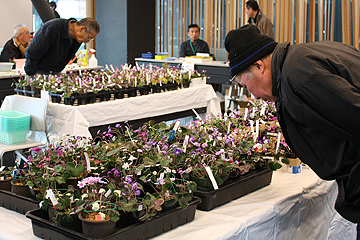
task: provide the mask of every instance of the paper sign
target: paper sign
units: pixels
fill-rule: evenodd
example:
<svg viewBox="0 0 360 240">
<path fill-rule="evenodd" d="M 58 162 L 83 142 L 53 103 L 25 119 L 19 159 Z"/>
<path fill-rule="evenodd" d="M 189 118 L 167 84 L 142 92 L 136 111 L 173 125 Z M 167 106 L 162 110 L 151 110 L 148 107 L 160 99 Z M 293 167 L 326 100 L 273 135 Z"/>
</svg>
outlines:
<svg viewBox="0 0 360 240">
<path fill-rule="evenodd" d="M 210 181 L 211 180 L 214 190 L 217 190 L 218 188 L 218 186 L 213 174 L 209 166 L 206 166 L 205 168 L 209 177 Z"/>
<path fill-rule="evenodd" d="M 183 62 L 182 65 L 182 71 L 186 72 L 190 71 L 194 71 L 195 67 L 195 63 L 193 62 Z M 190 76 L 189 77 L 190 79 Z"/>
</svg>

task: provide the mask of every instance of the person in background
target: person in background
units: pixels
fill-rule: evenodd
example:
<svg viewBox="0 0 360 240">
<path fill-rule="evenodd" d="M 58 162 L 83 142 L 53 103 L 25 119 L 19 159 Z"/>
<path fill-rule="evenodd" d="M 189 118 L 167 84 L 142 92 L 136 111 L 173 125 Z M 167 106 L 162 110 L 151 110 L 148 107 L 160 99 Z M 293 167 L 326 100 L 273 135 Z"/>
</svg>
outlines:
<svg viewBox="0 0 360 240">
<path fill-rule="evenodd" d="M 59 13 L 55 10 L 57 6 L 55 2 L 53 1 L 49 3 L 51 10 L 54 12 L 55 18 L 60 18 L 60 17 Z"/>
<path fill-rule="evenodd" d="M 261 34 L 265 34 L 275 40 L 275 36 L 273 30 L 273 25 L 270 19 L 264 14 L 262 12 L 259 8 L 259 7 L 258 3 L 254 0 L 249 0 L 248 2 L 247 0 L 245 7 L 245 11 L 248 17 L 249 17 L 248 22 L 250 24 L 252 24 L 259 28 Z"/>
<path fill-rule="evenodd" d="M 247 88 L 255 97 L 268 101 L 276 102 L 277 115 L 286 143 L 303 162 L 309 165 L 319 177 L 325 180 L 336 180 L 338 187 L 338 194 L 335 205 L 336 211 L 347 220 L 358 224 L 358 240 L 360 235 L 359 229 L 360 215 L 360 129 L 359 121 L 360 117 L 360 52 L 352 46 L 338 42 L 322 41 L 292 45 L 288 42 L 278 43 L 268 36 L 260 34 L 258 28 L 253 25 L 246 25 L 228 33 L 225 40 L 225 47 L 229 54 L 231 76 L 240 85 Z"/>
<path fill-rule="evenodd" d="M 31 44 L 26 53 L 26 61 L 24 69 L 27 75 L 33 75 L 38 73 L 45 74 L 56 74 L 62 71 L 69 61 L 75 57 L 75 54 L 83 42 L 87 43 L 95 38 L 100 31 L 100 27 L 97 21 L 91 18 L 85 18 L 78 21 L 74 18 L 66 19 L 56 18 L 45 23 L 37 32 Z"/>
<path fill-rule="evenodd" d="M 193 56 L 197 54 L 195 53 L 208 53 L 210 54 L 209 48 L 207 43 L 199 38 L 200 33 L 200 29 L 198 25 L 196 24 L 190 24 L 187 29 L 187 34 L 190 39 L 182 43 L 180 48 L 180 52 L 179 56 L 182 57 L 189 56 Z"/>
<path fill-rule="evenodd" d="M 14 36 L 9 40 L 5 44 L 0 56 L 0 61 L 3 62 L 8 62 L 14 60 L 12 59 L 17 59 L 24 58 L 25 56 L 26 51 L 30 45 L 31 35 L 29 32 L 28 28 L 24 25 L 17 25 L 14 30 Z"/>
</svg>

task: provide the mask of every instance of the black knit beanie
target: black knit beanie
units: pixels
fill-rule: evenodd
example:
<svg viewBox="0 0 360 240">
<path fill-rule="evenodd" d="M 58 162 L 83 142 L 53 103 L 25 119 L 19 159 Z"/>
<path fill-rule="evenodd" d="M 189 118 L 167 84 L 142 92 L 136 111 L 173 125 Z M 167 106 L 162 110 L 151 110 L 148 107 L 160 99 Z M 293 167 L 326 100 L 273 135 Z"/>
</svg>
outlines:
<svg viewBox="0 0 360 240">
<path fill-rule="evenodd" d="M 273 51 L 277 44 L 272 38 L 265 35 L 260 34 L 259 30 L 255 25 L 249 24 L 241 27 L 235 30 L 230 31 L 227 35 L 225 39 L 225 47 L 229 54 L 228 58 L 230 62 L 230 67 L 231 77 L 233 77 L 238 73 L 244 70 L 252 64 L 258 60 L 273 52 Z"/>
</svg>

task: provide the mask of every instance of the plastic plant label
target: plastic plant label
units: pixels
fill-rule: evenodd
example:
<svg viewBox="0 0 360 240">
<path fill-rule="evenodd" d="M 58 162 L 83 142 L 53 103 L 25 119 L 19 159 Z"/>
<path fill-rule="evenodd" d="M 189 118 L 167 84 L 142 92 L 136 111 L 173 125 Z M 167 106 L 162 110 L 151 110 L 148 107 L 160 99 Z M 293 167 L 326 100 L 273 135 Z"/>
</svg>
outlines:
<svg viewBox="0 0 360 240">
<path fill-rule="evenodd" d="M 192 109 L 192 110 L 195 114 L 197 119 L 202 120 L 202 119 L 195 109 Z"/>
<path fill-rule="evenodd" d="M 245 121 L 247 118 L 248 112 L 248 108 L 245 108 L 244 119 Z"/>
<path fill-rule="evenodd" d="M 224 149 L 220 149 L 221 153 L 222 151 L 221 155 L 221 159 L 224 160 L 225 160 L 225 154 Z"/>
<path fill-rule="evenodd" d="M 162 173 L 164 172 L 160 173 L 160 175 L 159 179 L 164 179 L 164 173 Z"/>
<path fill-rule="evenodd" d="M 186 135 L 183 143 L 182 149 L 184 153 L 186 153 L 187 145 L 189 139 L 189 135 Z"/>
<path fill-rule="evenodd" d="M 143 205 L 141 204 L 139 205 L 138 206 L 138 211 L 142 211 L 143 207 Z"/>
<path fill-rule="evenodd" d="M 140 171 L 135 174 L 137 175 L 141 175 L 141 169 Z"/>
<path fill-rule="evenodd" d="M 214 190 L 217 190 L 218 188 L 218 186 L 213 174 L 209 166 L 206 166 L 205 168 L 210 179 L 210 180 L 212 183 Z"/>
<path fill-rule="evenodd" d="M 229 134 L 230 133 L 230 129 L 231 123 L 229 120 L 227 132 Z"/>
<path fill-rule="evenodd" d="M 58 201 L 57 201 L 55 196 L 52 190 L 53 189 L 50 189 L 46 190 L 46 193 L 45 198 L 50 198 L 51 203 L 55 206 L 56 205 L 58 204 Z"/>
<path fill-rule="evenodd" d="M 104 196 L 107 198 L 112 192 L 111 188 L 110 190 L 109 188 L 108 190 L 105 194 Z"/>
<path fill-rule="evenodd" d="M 276 146 L 276 151 L 274 152 L 278 153 L 280 145 L 281 132 L 278 133 L 278 134 Z"/>
<path fill-rule="evenodd" d="M 263 116 L 265 114 L 266 104 L 263 104 L 261 108 L 260 115 L 261 116 Z"/>
<path fill-rule="evenodd" d="M 99 214 L 95 215 L 95 221 L 101 221 L 101 216 L 102 215 Z"/>
<path fill-rule="evenodd" d="M 0 169 L 0 172 L 4 170 L 6 166 L 2 166 Z"/>
<path fill-rule="evenodd" d="M 91 167 L 89 157 L 87 152 L 84 152 L 86 163 L 86 165 L 87 171 L 91 171 Z"/>
<path fill-rule="evenodd" d="M 3 175 L 2 177 L 1 175 L 0 180 L 3 181 L 4 179 Z"/>
</svg>

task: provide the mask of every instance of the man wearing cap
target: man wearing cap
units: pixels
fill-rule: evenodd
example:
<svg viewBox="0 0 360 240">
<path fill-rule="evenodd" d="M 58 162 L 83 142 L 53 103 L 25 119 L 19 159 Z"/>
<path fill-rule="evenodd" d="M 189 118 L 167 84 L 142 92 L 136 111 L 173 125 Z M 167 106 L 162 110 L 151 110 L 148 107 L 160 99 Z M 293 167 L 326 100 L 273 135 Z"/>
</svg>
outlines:
<svg viewBox="0 0 360 240">
<path fill-rule="evenodd" d="M 289 42 L 278 43 L 268 36 L 260 34 L 258 28 L 252 25 L 246 25 L 228 33 L 225 40 L 225 47 L 229 54 L 231 76 L 240 85 L 247 88 L 255 97 L 270 101 L 276 101 L 278 120 L 287 143 L 303 162 L 309 165 L 320 178 L 327 180 L 336 180 L 338 187 L 338 196 L 334 208 L 345 218 L 350 221 L 358 224 L 358 238 L 359 240 L 360 206 L 360 72 L 360 53 L 354 47 L 338 42 L 314 42 L 291 46 Z"/>
</svg>

